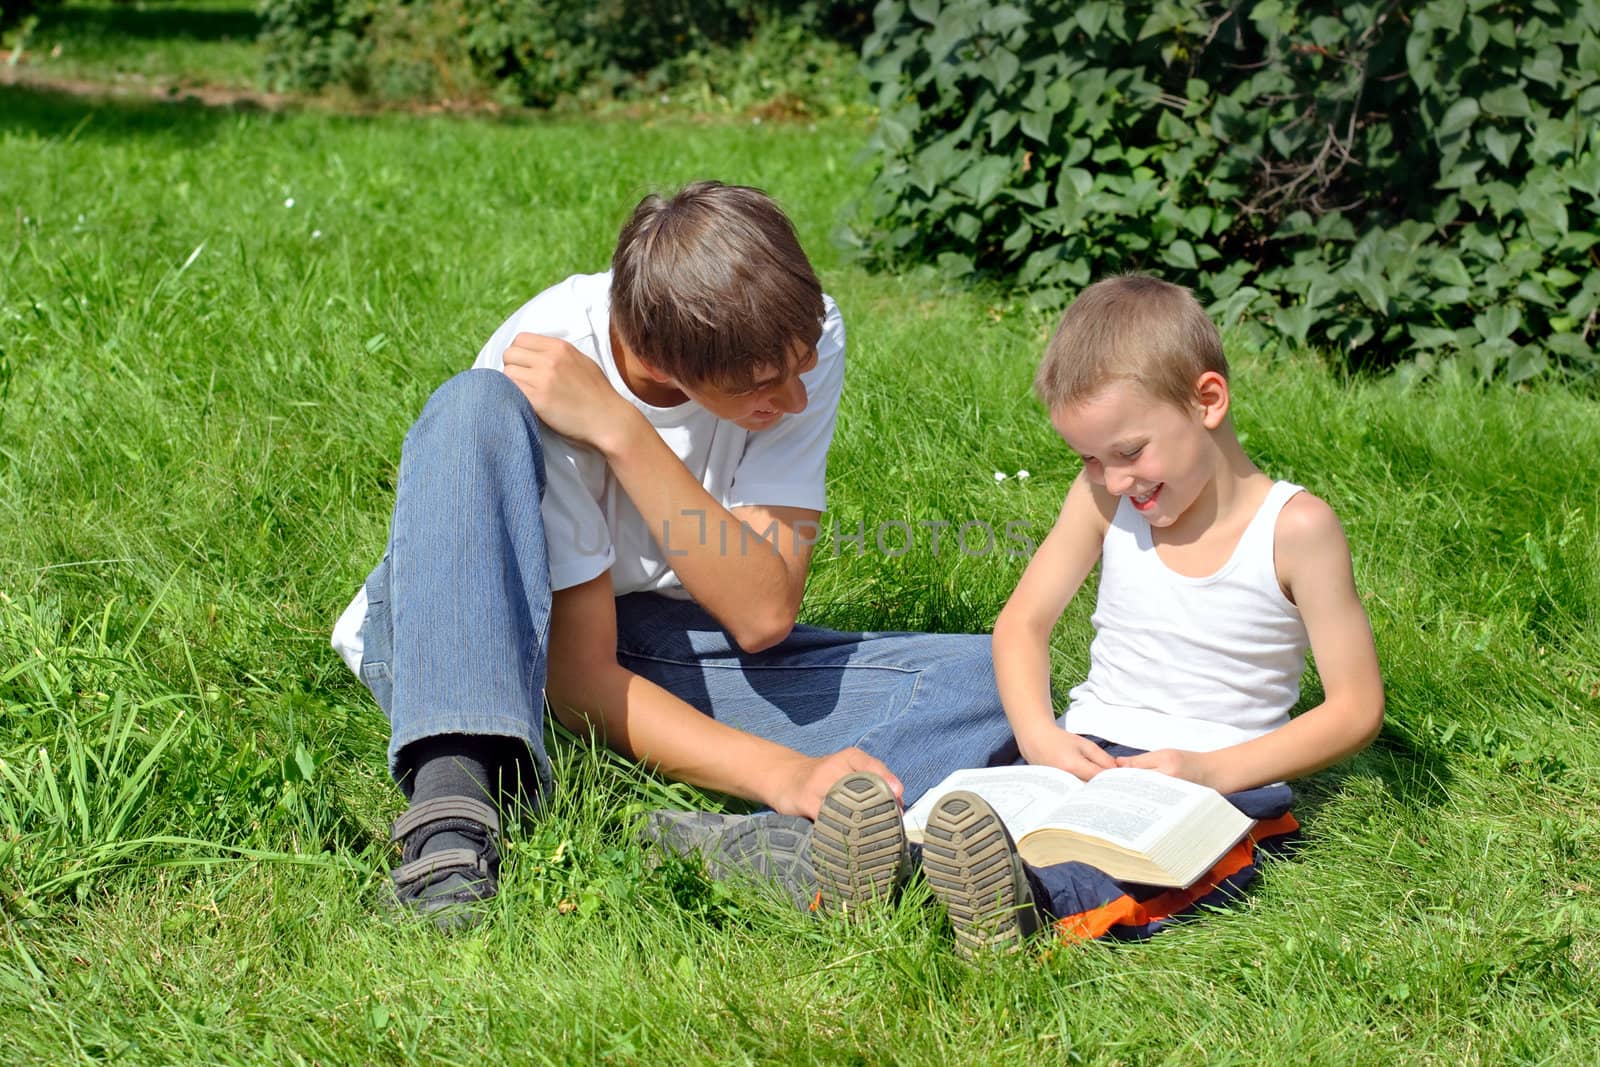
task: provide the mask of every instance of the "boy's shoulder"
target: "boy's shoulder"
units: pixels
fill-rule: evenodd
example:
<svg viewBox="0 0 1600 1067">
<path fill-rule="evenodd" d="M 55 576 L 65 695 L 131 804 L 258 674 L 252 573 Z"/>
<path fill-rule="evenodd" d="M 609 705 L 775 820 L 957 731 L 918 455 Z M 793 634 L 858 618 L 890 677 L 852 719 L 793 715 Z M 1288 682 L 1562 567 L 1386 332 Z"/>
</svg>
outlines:
<svg viewBox="0 0 1600 1067">
<path fill-rule="evenodd" d="M 1280 577 L 1292 586 L 1294 574 L 1304 567 L 1320 567 L 1332 560 L 1342 559 L 1344 566 L 1349 566 L 1349 549 L 1342 524 L 1331 506 L 1310 492 L 1302 490 L 1286 501 L 1275 522 L 1274 553 Z"/>
<path fill-rule="evenodd" d="M 594 316 L 605 317 L 609 309 L 612 273 L 606 271 L 592 274 L 573 274 L 545 288 L 521 306 L 511 317 L 523 331 L 555 336 L 566 331 L 592 329 Z"/>
<path fill-rule="evenodd" d="M 474 368 L 503 369 L 504 353 L 518 334 L 529 333 L 567 341 L 596 363 L 601 363 L 600 347 L 609 343 L 606 331 L 609 318 L 610 272 L 572 275 L 546 288 L 520 306 L 505 319 L 482 346 L 474 363 Z"/>
<path fill-rule="evenodd" d="M 1332 507 L 1319 497 L 1305 490 L 1293 494 L 1284 504 L 1277 519 L 1276 533 L 1280 542 L 1286 538 L 1295 541 L 1313 539 L 1333 533 L 1343 536 L 1342 525 Z"/>
</svg>

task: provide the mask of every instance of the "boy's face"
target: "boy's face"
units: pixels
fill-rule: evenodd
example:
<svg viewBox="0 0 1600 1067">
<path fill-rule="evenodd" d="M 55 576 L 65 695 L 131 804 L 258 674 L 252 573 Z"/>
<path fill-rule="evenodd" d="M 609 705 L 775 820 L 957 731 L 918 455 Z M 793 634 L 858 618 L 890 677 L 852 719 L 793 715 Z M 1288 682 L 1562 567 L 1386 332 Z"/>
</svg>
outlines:
<svg viewBox="0 0 1600 1067">
<path fill-rule="evenodd" d="M 808 393 L 799 376 L 815 368 L 818 361 L 817 346 L 796 341 L 792 349 L 789 367 L 783 370 L 774 368 L 763 372 L 755 388 L 748 391 L 731 392 L 709 384 L 691 385 L 676 383 L 676 387 L 711 413 L 748 431 L 758 431 L 771 428 L 786 414 L 800 414 L 808 404 Z"/>
<path fill-rule="evenodd" d="M 1083 458 L 1088 478 L 1114 495 L 1130 497 L 1134 507 L 1153 527 L 1171 526 L 1191 507 L 1215 475 L 1215 452 L 1209 431 L 1220 425 L 1226 413 L 1226 382 L 1218 375 L 1207 373 L 1194 403 L 1184 407 L 1153 397 L 1133 383 L 1113 383 L 1086 401 L 1052 411 L 1052 423 L 1065 442 Z M 1214 378 L 1221 387 L 1221 406 L 1207 400 L 1206 378 Z"/>
</svg>

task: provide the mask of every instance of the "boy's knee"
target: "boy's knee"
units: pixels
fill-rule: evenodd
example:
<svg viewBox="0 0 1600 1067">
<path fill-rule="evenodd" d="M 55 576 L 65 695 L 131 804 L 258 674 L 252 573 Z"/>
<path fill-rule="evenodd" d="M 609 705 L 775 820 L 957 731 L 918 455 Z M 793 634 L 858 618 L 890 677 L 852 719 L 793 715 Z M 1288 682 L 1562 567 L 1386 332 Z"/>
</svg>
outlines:
<svg viewBox="0 0 1600 1067">
<path fill-rule="evenodd" d="M 530 444 L 539 451 L 538 424 L 530 405 L 516 384 L 502 372 L 486 368 L 475 368 L 457 374 L 438 387 L 429 399 L 407 439 L 409 445 L 419 434 L 439 435 L 459 445 L 475 441 L 492 449 L 518 441 Z"/>
</svg>

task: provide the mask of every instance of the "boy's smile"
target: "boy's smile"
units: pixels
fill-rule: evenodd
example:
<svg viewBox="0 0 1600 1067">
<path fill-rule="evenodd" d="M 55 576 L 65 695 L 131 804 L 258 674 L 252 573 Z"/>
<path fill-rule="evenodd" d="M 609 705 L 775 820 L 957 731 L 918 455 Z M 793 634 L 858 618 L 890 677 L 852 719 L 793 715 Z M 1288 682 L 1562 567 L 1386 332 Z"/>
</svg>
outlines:
<svg viewBox="0 0 1600 1067">
<path fill-rule="evenodd" d="M 1156 500 L 1162 485 L 1158 485 L 1144 494 L 1133 495 L 1132 502 L 1135 508 L 1142 512 L 1151 511 L 1156 505 Z"/>
</svg>

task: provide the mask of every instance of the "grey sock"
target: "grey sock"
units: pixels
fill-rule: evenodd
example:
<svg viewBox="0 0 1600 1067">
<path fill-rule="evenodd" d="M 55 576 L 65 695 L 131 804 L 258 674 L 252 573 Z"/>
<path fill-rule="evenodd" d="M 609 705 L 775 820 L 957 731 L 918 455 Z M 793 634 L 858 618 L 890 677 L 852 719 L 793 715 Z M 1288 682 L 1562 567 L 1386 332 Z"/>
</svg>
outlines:
<svg viewBox="0 0 1600 1067">
<path fill-rule="evenodd" d="M 440 797 L 463 796 L 495 806 L 499 803 L 498 789 L 493 787 L 498 778 L 499 751 L 507 746 L 504 738 L 452 734 L 427 738 L 407 746 L 403 757 L 410 766 L 411 806 Z M 419 855 L 424 856 L 448 848 L 482 849 L 484 841 L 471 835 L 450 831 L 433 833 L 421 843 Z"/>
</svg>

